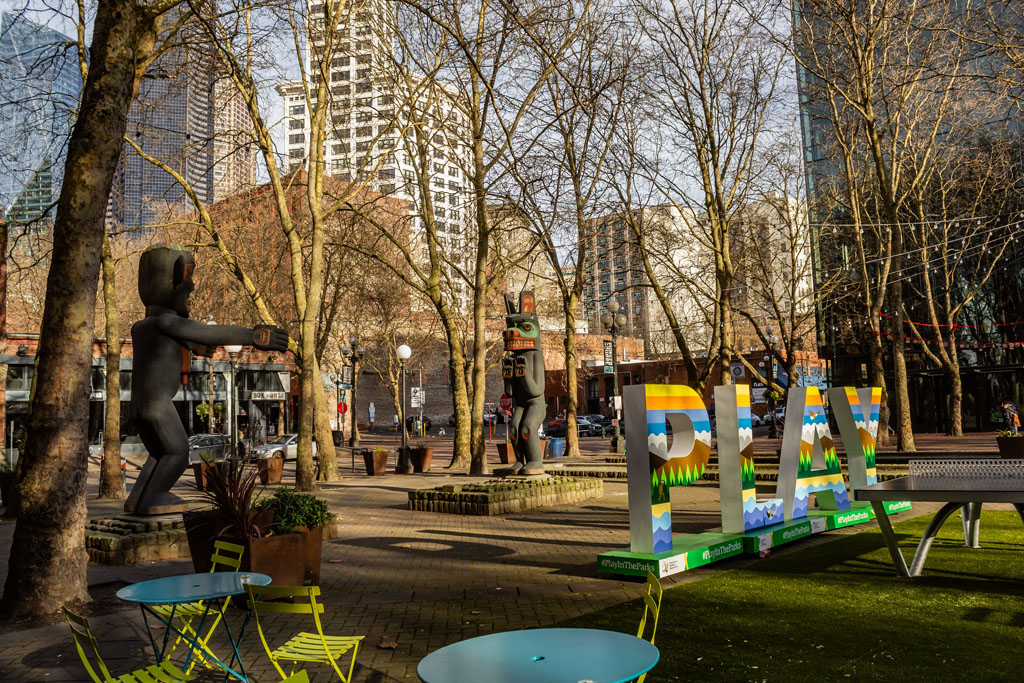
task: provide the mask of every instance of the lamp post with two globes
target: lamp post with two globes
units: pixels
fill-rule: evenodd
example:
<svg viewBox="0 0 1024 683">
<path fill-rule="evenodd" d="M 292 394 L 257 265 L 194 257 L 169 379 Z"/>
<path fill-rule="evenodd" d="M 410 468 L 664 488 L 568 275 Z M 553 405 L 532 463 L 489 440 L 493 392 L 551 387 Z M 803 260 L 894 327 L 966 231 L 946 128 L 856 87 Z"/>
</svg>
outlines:
<svg viewBox="0 0 1024 683">
<path fill-rule="evenodd" d="M 349 446 L 354 448 L 359 446 L 359 437 L 357 421 L 356 398 L 358 375 L 358 363 L 365 354 L 365 348 L 358 344 L 359 340 L 356 336 L 352 336 L 349 340 L 350 346 L 342 347 L 342 355 L 350 360 L 352 371 L 351 391 L 352 393 L 350 410 L 352 415 L 352 425 Z"/>
</svg>

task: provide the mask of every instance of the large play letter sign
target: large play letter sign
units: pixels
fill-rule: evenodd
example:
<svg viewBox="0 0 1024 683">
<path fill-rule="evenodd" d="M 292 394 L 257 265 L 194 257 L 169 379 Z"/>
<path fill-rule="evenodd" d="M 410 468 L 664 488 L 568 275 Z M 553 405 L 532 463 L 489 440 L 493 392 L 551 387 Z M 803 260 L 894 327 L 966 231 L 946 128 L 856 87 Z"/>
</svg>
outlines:
<svg viewBox="0 0 1024 683">
<path fill-rule="evenodd" d="M 625 387 L 623 392 L 626 421 L 630 426 L 627 430 L 627 469 L 630 515 L 631 551 L 643 553 L 661 553 L 672 549 L 670 491 L 671 487 L 688 485 L 700 479 L 710 456 L 710 419 L 702 398 L 688 386 L 651 384 Z M 668 425 L 672 430 L 671 443 L 669 447 Z"/>
<path fill-rule="evenodd" d="M 875 457 L 881 395 L 881 387 L 870 387 L 857 389 L 853 387 L 836 387 L 828 390 L 829 399 L 846 451 L 851 490 L 877 483 Z"/>
<path fill-rule="evenodd" d="M 715 387 L 715 398 L 718 440 L 717 445 L 718 454 L 722 529 L 723 533 L 741 533 L 784 521 L 781 499 L 756 500 L 756 495 L 749 385 L 743 384 Z"/>
<path fill-rule="evenodd" d="M 789 390 L 779 471 L 778 492 L 785 502 L 785 518 L 789 520 L 805 517 L 808 511 L 809 493 L 816 493 L 820 509 L 841 510 L 850 508 L 850 502 L 819 391 L 813 387 L 793 387 Z"/>
</svg>

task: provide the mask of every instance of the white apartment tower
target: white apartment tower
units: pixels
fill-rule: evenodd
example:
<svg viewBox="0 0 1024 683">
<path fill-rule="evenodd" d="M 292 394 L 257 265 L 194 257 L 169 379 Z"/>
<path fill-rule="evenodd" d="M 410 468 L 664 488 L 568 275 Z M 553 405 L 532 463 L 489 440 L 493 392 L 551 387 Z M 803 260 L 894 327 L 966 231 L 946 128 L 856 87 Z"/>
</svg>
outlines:
<svg viewBox="0 0 1024 683">
<path fill-rule="evenodd" d="M 327 175 L 366 181 L 368 189 L 408 202 L 414 220 L 411 235 L 422 234 L 425 199 L 420 191 L 417 160 L 423 152 L 428 161 L 423 178 L 427 181 L 440 244 L 448 255 L 456 258 L 467 249 L 466 233 L 471 219 L 470 189 L 465 172 L 470 159 L 465 118 L 452 91 L 435 80 L 406 72 L 396 64 L 392 51 L 395 37 L 393 6 L 383 0 L 369 0 L 355 5 L 339 24 L 335 51 L 330 64 L 330 102 L 324 156 Z M 310 134 L 310 115 L 302 82 L 295 81 L 279 85 L 277 90 L 284 100 L 285 149 L 289 171 L 306 166 Z M 325 46 L 319 36 L 306 49 L 305 74 L 314 74 Z M 308 10 L 312 22 L 322 12 L 322 5 L 312 4 Z M 464 300 L 469 290 L 456 284 L 456 298 Z"/>
</svg>

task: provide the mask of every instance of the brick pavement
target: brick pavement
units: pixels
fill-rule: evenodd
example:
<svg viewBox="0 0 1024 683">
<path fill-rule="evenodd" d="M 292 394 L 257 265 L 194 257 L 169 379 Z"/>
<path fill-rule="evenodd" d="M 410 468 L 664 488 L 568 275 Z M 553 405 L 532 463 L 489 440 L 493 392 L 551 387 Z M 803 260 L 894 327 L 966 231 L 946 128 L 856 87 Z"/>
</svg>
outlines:
<svg viewBox="0 0 1024 683">
<path fill-rule="evenodd" d="M 445 471 L 445 443 L 436 441 L 434 471 L 425 475 L 369 477 L 344 467 L 342 481 L 321 485 L 320 493 L 338 516 L 340 537 L 324 543 L 321 584 L 326 608 L 323 624 L 329 633 L 367 636 L 357 658 L 355 682 L 416 680 L 415 664 L 430 651 L 451 642 L 496 631 L 542 626 L 638 597 L 643 584 L 596 574 L 597 553 L 628 546 L 628 514 L 625 482 L 606 481 L 604 497 L 581 505 L 556 507 L 494 517 L 468 517 L 406 510 L 408 489 L 483 480 Z M 86 681 L 64 626 L 56 625 L 0 635 L 0 678 L 4 681 Z M 139 611 L 127 608 L 91 619 L 111 668 L 123 672 L 146 663 L 149 652 Z M 675 533 L 699 532 L 718 526 L 718 488 L 712 484 L 697 484 L 678 491 L 673 496 Z M 191 571 L 190 561 L 177 560 L 122 567 L 90 566 L 89 583 L 96 591 L 145 579 Z M 254 632 L 248 632 L 243 647 L 243 659 L 257 680 L 277 680 Z M 302 618 L 273 616 L 269 639 L 308 628 Z M 666 579 L 666 585 L 693 580 L 749 560 L 738 559 Z M 6 572 L 6 559 L 13 523 L 0 523 L 0 580 Z M 118 505 L 90 500 L 90 514 L 115 514 Z M 335 678 L 328 668 L 308 667 L 314 681 L 327 681 Z M 589 442 L 587 450 L 601 452 L 602 443 Z M 389 642 L 395 643 L 394 649 L 377 646 Z"/>
</svg>

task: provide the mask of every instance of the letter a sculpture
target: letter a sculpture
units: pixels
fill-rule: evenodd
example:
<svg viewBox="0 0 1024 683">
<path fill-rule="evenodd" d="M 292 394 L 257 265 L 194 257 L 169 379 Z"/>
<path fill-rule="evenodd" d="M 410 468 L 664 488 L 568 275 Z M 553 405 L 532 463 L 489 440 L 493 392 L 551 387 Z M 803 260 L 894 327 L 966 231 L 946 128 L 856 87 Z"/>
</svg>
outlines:
<svg viewBox="0 0 1024 683">
<path fill-rule="evenodd" d="M 288 335 L 283 329 L 263 325 L 252 328 L 224 325 L 209 325 L 189 320 L 189 299 L 194 289 L 193 276 L 195 262 L 191 253 L 177 246 L 158 244 L 145 250 L 140 259 L 138 285 L 140 297 L 145 306 L 146 317 L 134 324 L 131 331 L 134 349 L 131 412 L 149 456 L 125 504 L 125 512 L 147 515 L 164 514 L 185 510 L 186 502 L 169 492 L 188 465 L 188 436 L 172 400 L 181 383 L 187 383 L 191 363 L 190 352 L 211 357 L 216 346 L 227 344 L 252 345 L 259 349 L 283 351 L 287 349 Z"/>
<path fill-rule="evenodd" d="M 527 475 L 539 475 L 544 473 L 543 452 L 538 432 L 545 414 L 544 388 L 545 382 L 545 372 L 541 346 L 539 321 L 536 313 L 534 297 L 532 291 L 522 291 L 517 312 L 512 294 L 506 293 L 505 300 L 507 313 L 504 340 L 505 353 L 502 362 L 502 372 L 505 394 L 512 397 L 513 403 L 510 437 L 516 456 L 516 462 L 512 468 L 515 473 Z"/>
</svg>

